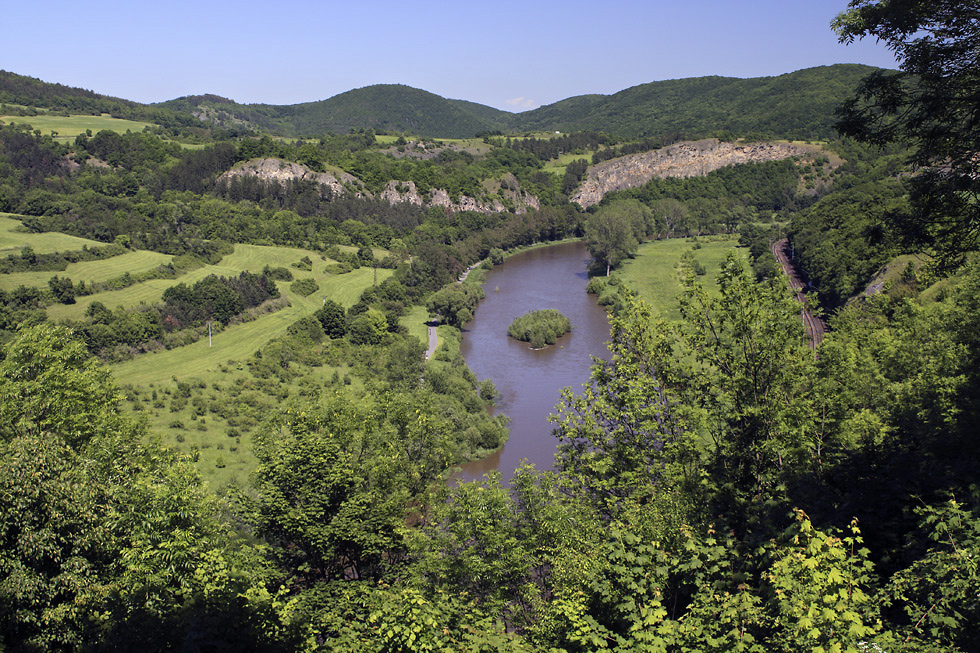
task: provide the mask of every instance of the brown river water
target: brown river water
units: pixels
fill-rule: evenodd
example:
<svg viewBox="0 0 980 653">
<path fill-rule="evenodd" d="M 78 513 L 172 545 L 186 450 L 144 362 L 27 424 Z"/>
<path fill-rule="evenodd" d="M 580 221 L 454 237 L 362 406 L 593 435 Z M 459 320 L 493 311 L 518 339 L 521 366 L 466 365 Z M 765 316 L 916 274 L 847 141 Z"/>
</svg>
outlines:
<svg viewBox="0 0 980 653">
<path fill-rule="evenodd" d="M 453 478 L 475 481 L 488 471 L 499 470 L 506 481 L 525 458 L 540 470 L 552 468 L 557 445 L 548 416 L 556 411 L 562 387 L 571 387 L 578 393 L 588 379 L 593 356 L 608 357 L 605 344 L 609 337 L 609 326 L 605 311 L 597 305 L 595 296 L 586 294 L 588 253 L 583 243 L 573 242 L 533 249 L 510 257 L 487 273 L 484 289 L 487 297 L 478 304 L 473 320 L 464 327 L 461 353 L 479 380 L 490 378 L 502 396 L 494 410 L 511 418 L 509 441 L 488 458 L 463 465 Z M 571 319 L 572 331 L 559 339 L 556 344 L 540 350 L 532 350 L 526 343 L 507 336 L 507 328 L 514 319 L 532 310 L 555 308 Z"/>
</svg>

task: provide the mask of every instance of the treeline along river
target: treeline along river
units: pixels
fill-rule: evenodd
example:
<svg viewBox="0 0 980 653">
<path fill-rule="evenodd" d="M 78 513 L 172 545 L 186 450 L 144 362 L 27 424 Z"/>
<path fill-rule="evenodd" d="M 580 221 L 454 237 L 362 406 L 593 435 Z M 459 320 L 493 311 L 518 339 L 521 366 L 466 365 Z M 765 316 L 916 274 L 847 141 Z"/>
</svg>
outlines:
<svg viewBox="0 0 980 653">
<path fill-rule="evenodd" d="M 586 293 L 589 255 L 583 243 L 574 242 L 533 249 L 512 256 L 488 272 L 484 286 L 486 297 L 476 309 L 474 318 L 463 330 L 462 352 L 467 363 L 479 379 L 491 378 L 501 395 L 496 410 L 511 417 L 509 442 L 490 457 L 464 465 L 455 478 L 473 480 L 496 468 L 508 480 L 522 460 L 526 459 L 540 469 L 552 469 L 557 442 L 552 435 L 548 415 L 554 412 L 563 387 L 572 387 L 577 393 L 588 379 L 593 356 L 606 356 L 605 344 L 609 337 L 609 325 L 605 311 L 597 305 L 595 296 Z M 508 336 L 507 330 L 513 319 L 532 310 L 553 307 L 571 319 L 572 331 L 558 339 L 556 344 L 539 350 Z"/>
</svg>

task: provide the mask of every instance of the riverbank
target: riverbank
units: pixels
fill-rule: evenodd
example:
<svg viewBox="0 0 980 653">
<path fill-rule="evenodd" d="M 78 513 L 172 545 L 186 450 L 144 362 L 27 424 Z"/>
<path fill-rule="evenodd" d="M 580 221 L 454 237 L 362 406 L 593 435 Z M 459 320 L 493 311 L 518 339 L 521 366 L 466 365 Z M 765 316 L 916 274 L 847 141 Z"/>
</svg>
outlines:
<svg viewBox="0 0 980 653">
<path fill-rule="evenodd" d="M 552 437 L 549 419 L 560 399 L 561 389 L 571 386 L 576 393 L 590 377 L 593 356 L 604 356 L 609 335 L 607 315 L 587 291 L 589 254 L 580 239 L 566 239 L 560 242 L 541 244 L 506 253 L 506 262 L 487 270 L 476 268 L 465 283 L 483 282 L 486 296 L 476 307 L 474 319 L 463 326 L 461 352 L 468 366 L 478 377 L 491 379 L 501 396 L 492 412 L 510 417 L 510 434 L 507 444 L 488 458 L 463 465 L 455 478 L 466 481 L 479 479 L 486 472 L 498 470 L 506 482 L 524 459 L 541 469 L 551 469 L 558 441 Z M 507 335 L 507 329 L 513 319 L 532 310 L 554 308 L 569 317 L 576 329 L 559 338 L 555 346 L 535 350 Z"/>
</svg>

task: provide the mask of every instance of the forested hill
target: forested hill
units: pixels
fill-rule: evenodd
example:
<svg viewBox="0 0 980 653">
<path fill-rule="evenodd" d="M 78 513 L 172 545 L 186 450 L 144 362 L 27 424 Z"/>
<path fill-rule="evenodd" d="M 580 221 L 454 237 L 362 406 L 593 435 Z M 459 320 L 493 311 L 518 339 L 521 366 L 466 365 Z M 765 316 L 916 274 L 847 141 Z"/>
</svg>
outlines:
<svg viewBox="0 0 980 653">
<path fill-rule="evenodd" d="M 780 76 L 743 79 L 715 76 L 654 82 L 629 88 L 612 95 L 580 95 L 530 111 L 514 114 L 469 101 L 447 99 L 427 91 L 397 84 L 374 85 L 348 91 L 324 100 L 293 105 L 243 104 L 215 95 L 188 96 L 153 105 L 144 105 L 0 71 L 0 103 L 81 113 L 109 113 L 117 117 L 140 118 L 161 124 L 202 125 L 201 121 L 227 129 L 265 131 L 286 136 L 314 136 L 365 129 L 443 138 L 471 137 L 482 132 L 563 131 L 599 131 L 629 138 L 650 136 L 670 140 L 725 134 L 797 139 L 821 139 L 834 137 L 835 109 L 851 96 L 859 80 L 875 69 L 854 63 L 804 69 Z"/>
<path fill-rule="evenodd" d="M 840 64 L 806 69 L 778 76 L 743 79 L 714 76 L 654 82 L 629 88 L 609 96 L 585 96 L 569 98 L 519 115 L 520 128 L 530 130 L 543 129 L 567 131 L 596 130 L 626 136 L 678 136 L 694 138 L 724 131 L 799 139 L 832 137 L 836 108 L 852 94 L 859 81 L 876 69 L 859 64 Z"/>
<path fill-rule="evenodd" d="M 74 112 L 84 112 L 95 111 L 109 113 L 121 109 L 132 109 L 140 105 L 135 102 L 99 94 L 92 91 L 60 84 L 44 82 L 38 79 L 0 70 L 0 104 L 10 104 L 52 109 L 62 109 Z"/>
<path fill-rule="evenodd" d="M 162 103 L 157 106 L 192 113 L 225 127 L 242 126 L 294 136 L 318 135 L 326 132 L 347 133 L 352 130 L 367 129 L 383 132 L 402 132 L 420 136 L 452 138 L 471 137 L 479 132 L 507 130 L 513 114 L 475 103 L 459 100 L 449 100 L 429 92 L 403 85 L 389 84 L 370 86 L 345 92 L 325 100 L 284 106 L 263 104 L 243 105 L 213 95 L 185 97 Z"/>
<path fill-rule="evenodd" d="M 429 92 L 402 85 L 375 85 L 345 92 L 323 101 L 279 107 L 284 123 L 292 128 L 295 133 L 315 133 L 325 131 L 344 133 L 356 128 L 403 132 L 425 136 L 470 137 L 481 131 L 489 131 L 504 128 L 511 114 L 473 103 L 446 99 Z"/>
<path fill-rule="evenodd" d="M 350 91 L 322 101 L 286 106 L 264 105 L 241 105 L 208 96 L 170 101 L 160 106 L 200 113 L 226 126 L 237 121 L 295 136 L 327 132 L 345 133 L 353 129 L 405 132 L 424 136 L 467 137 L 487 131 L 600 131 L 628 137 L 694 138 L 726 132 L 780 138 L 809 139 L 833 137 L 834 110 L 852 95 L 859 80 L 875 69 L 854 63 L 804 69 L 780 76 L 743 79 L 713 76 L 654 82 L 626 89 L 610 96 L 596 95 L 577 96 L 527 112 L 513 114 L 463 100 L 449 100 L 428 92 L 402 85 L 376 85 Z"/>
</svg>

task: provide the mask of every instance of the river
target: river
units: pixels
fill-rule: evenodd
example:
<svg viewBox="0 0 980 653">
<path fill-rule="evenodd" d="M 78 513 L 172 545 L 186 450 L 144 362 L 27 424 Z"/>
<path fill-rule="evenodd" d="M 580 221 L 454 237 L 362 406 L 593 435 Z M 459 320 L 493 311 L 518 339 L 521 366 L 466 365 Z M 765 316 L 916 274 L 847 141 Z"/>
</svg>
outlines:
<svg viewBox="0 0 980 653">
<path fill-rule="evenodd" d="M 473 320 L 464 327 L 461 354 L 479 379 L 491 378 L 501 395 L 494 410 L 511 417 L 510 436 L 506 445 L 487 458 L 464 465 L 453 477 L 464 480 L 473 480 L 492 470 L 499 470 L 506 481 L 525 458 L 539 469 L 552 469 L 557 444 L 548 418 L 559 402 L 561 389 L 570 385 L 577 393 L 588 379 L 593 356 L 606 357 L 609 328 L 606 313 L 586 291 L 589 255 L 583 243 L 573 242 L 532 249 L 510 257 L 487 273 L 484 288 L 487 297 L 477 306 Z M 559 339 L 555 345 L 539 350 L 530 349 L 528 344 L 509 337 L 506 331 L 513 319 L 532 310 L 554 308 L 570 318 L 572 331 Z"/>
</svg>

